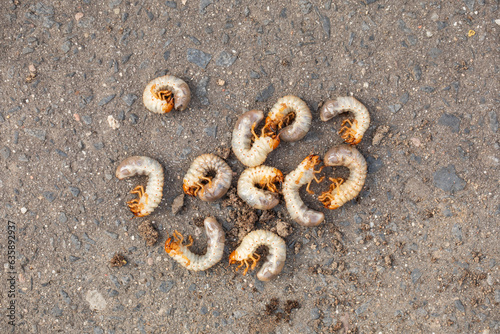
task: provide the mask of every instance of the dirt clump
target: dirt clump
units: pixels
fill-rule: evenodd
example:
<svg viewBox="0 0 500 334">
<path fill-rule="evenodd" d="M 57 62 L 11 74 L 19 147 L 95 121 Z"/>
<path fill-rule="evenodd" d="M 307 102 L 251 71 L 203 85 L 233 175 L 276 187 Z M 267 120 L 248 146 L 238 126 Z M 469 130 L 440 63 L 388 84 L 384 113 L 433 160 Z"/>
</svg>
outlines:
<svg viewBox="0 0 500 334">
<path fill-rule="evenodd" d="M 138 230 L 141 237 L 146 241 L 146 245 L 148 246 L 152 246 L 157 242 L 159 235 L 158 231 L 154 227 L 151 222 L 146 220 L 139 225 Z"/>
<path fill-rule="evenodd" d="M 111 268 L 112 267 L 121 267 L 127 264 L 127 261 L 124 256 L 120 253 L 115 253 L 115 255 L 113 257 L 110 261 Z"/>
<path fill-rule="evenodd" d="M 234 222 L 234 227 L 227 232 L 227 239 L 233 243 L 238 243 L 250 232 L 255 228 L 255 223 L 260 219 L 254 209 L 253 209 L 242 200 L 239 197 L 235 188 L 232 188 L 227 194 L 227 198 L 222 203 L 222 208 L 230 207 L 234 208 L 228 214 L 229 219 Z"/>
</svg>

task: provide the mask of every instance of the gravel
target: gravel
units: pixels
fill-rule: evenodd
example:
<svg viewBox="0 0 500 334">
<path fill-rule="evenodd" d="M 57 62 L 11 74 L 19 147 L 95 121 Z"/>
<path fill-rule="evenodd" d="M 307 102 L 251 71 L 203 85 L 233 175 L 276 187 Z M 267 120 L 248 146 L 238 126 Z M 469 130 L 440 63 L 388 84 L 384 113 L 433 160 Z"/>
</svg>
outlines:
<svg viewBox="0 0 500 334">
<path fill-rule="evenodd" d="M 273 84 L 270 84 L 268 87 L 263 90 L 257 95 L 255 100 L 258 102 L 265 102 L 271 97 L 272 97 L 275 91 L 275 88 Z"/>
<path fill-rule="evenodd" d="M 457 176 L 455 169 L 455 166 L 450 164 L 446 167 L 443 167 L 436 171 L 433 175 L 434 186 L 443 190 L 447 192 L 453 193 L 464 189 L 466 184 L 464 180 Z"/>
<path fill-rule="evenodd" d="M 216 61 L 216 65 L 219 66 L 224 67 L 228 67 L 232 65 L 236 60 L 237 59 L 237 55 L 233 55 L 225 51 L 222 51 L 219 55 Z"/>
<path fill-rule="evenodd" d="M 191 48 L 187 48 L 187 61 L 196 65 L 203 69 L 205 69 L 212 58 L 212 55 L 204 52 L 200 50 Z"/>
<path fill-rule="evenodd" d="M 457 117 L 451 114 L 443 113 L 438 122 L 439 125 L 441 125 L 449 127 L 453 133 L 458 133 L 460 129 L 460 126 L 461 120 Z"/>
</svg>

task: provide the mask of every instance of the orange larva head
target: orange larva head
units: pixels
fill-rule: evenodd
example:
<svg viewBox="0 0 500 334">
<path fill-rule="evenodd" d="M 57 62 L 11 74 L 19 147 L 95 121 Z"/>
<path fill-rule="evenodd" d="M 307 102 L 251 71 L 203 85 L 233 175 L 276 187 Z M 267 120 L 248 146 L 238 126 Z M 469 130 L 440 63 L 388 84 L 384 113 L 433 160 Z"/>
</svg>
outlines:
<svg viewBox="0 0 500 334">
<path fill-rule="evenodd" d="M 191 196 L 195 196 L 195 192 L 197 188 L 198 187 L 192 186 L 191 186 L 185 181 L 184 180 L 183 186 L 183 190 L 186 194 Z"/>
<path fill-rule="evenodd" d="M 171 245 L 171 239 L 173 238 L 168 238 L 165 243 L 164 248 L 166 252 L 167 253 L 168 253 L 172 250 Z"/>
<path fill-rule="evenodd" d="M 273 150 L 277 148 L 280 143 L 280 141 L 279 134 L 276 138 L 272 138 L 270 142 L 270 146 Z"/>
<path fill-rule="evenodd" d="M 237 259 L 238 255 L 236 250 L 235 250 L 230 254 L 229 259 L 229 264 L 232 264 L 237 262 L 238 261 Z"/>
</svg>

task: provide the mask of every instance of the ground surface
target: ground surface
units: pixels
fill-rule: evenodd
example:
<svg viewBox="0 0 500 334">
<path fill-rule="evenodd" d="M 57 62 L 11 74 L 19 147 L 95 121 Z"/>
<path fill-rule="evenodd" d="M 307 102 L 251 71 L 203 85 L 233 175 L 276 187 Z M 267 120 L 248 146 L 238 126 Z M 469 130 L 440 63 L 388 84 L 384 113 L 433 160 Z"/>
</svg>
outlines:
<svg viewBox="0 0 500 334">
<path fill-rule="evenodd" d="M 0 304 L 3 311 L 8 305 L 7 221 L 16 223 L 15 310 L 17 333 L 162 333 L 167 332 L 196 333 L 375 333 L 496 333 L 500 332 L 499 239 L 499 29 L 499 2 L 494 0 L 438 1 L 366 0 L 267 2 L 201 0 L 153 1 L 41 1 L 9 0 L 0 7 L 0 185 L 3 271 Z M 227 266 L 228 256 L 237 244 L 234 219 L 242 208 L 222 201 L 207 205 L 196 198 L 187 198 L 177 216 L 172 213 L 172 202 L 181 192 L 182 179 L 192 160 L 200 154 L 229 148 L 232 130 L 238 115 L 251 108 L 269 110 L 279 97 L 294 93 L 308 103 L 315 117 L 309 135 L 295 144 L 282 143 L 265 163 L 288 173 L 310 152 L 321 154 L 342 142 L 337 132 L 345 115 L 324 123 L 318 117 L 318 104 L 328 98 L 352 94 L 368 107 L 373 121 L 358 148 L 368 161 L 369 173 L 360 197 L 335 211 L 324 210 L 315 198 L 328 184 L 314 185 L 316 196 L 301 193 L 308 206 L 326 213 L 326 222 L 317 228 L 302 228 L 290 220 L 283 203 L 275 209 L 275 219 L 265 215 L 254 227 L 272 229 L 280 219 L 291 223 L 285 268 L 276 280 L 262 284 L 252 271 L 244 277 Z M 158 243 L 149 247 L 139 234 L 154 235 L 154 230 L 137 228 L 146 218 L 132 219 L 125 202 L 133 198 L 128 192 L 147 178 L 116 179 L 113 172 L 120 161 L 134 154 L 156 158 L 166 169 L 163 202 L 149 218 L 159 232 Z M 166 256 L 162 245 L 174 229 L 195 236 L 194 250 L 204 251 L 206 236 L 199 226 L 200 218 L 214 214 L 229 234 L 222 262 L 204 273 L 190 273 Z M 188 83 L 194 96 L 188 110 L 160 116 L 144 109 L 141 94 L 147 82 L 166 72 L 180 77 Z M 234 183 L 244 167 L 232 153 L 227 160 L 235 172 Z M 116 252 L 126 258 L 125 266 L 109 264 Z M 119 122 L 119 129 L 111 129 L 107 119 L 110 114 Z M 13 329 L 2 315 L 0 332 Z"/>
</svg>

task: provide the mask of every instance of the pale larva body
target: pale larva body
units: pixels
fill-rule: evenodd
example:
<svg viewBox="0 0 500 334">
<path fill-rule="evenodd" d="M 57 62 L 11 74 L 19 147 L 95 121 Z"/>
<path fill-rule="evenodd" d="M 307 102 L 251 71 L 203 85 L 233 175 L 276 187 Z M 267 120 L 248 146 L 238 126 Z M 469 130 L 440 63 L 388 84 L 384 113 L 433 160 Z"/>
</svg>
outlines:
<svg viewBox="0 0 500 334">
<path fill-rule="evenodd" d="M 285 181 L 283 185 L 283 194 L 287 209 L 292 219 L 294 219 L 299 225 L 309 227 L 318 225 L 324 221 L 324 214 L 322 213 L 308 208 L 302 200 L 299 193 L 299 189 L 304 185 L 309 184 L 316 178 L 314 174 L 318 173 L 314 169 L 315 166 L 321 162 L 318 155 L 310 155 L 299 164 L 299 166 L 285 177 Z"/>
<path fill-rule="evenodd" d="M 274 183 L 281 182 L 283 181 L 283 173 L 276 168 L 262 165 L 263 166 L 253 167 L 249 168 L 242 172 L 238 181 L 237 190 L 239 197 L 252 207 L 256 209 L 264 210 L 268 210 L 279 204 L 279 195 L 278 190 Z M 256 187 L 257 184 L 270 190 L 261 189 Z"/>
<path fill-rule="evenodd" d="M 320 109 L 320 117 L 322 121 L 327 121 L 341 113 L 351 111 L 354 116 L 354 120 L 351 124 L 350 120 L 346 120 L 342 123 L 342 127 L 339 133 L 343 132 L 342 137 L 346 143 L 353 145 L 358 144 L 361 140 L 370 123 L 370 116 L 368 110 L 363 104 L 353 97 L 338 97 L 338 98 L 326 101 Z M 345 122 L 350 123 L 351 127 L 344 126 Z"/>
<path fill-rule="evenodd" d="M 156 207 L 158 206 L 162 199 L 164 178 L 163 169 L 159 162 L 151 158 L 143 156 L 132 156 L 122 161 L 117 168 L 115 175 L 119 180 L 136 175 L 147 175 L 149 178 L 145 191 L 141 185 L 135 188 L 130 192 L 138 194 L 138 198 L 127 202 L 128 206 L 135 216 L 140 217 L 146 216 L 153 212 Z"/>
<path fill-rule="evenodd" d="M 367 165 L 365 159 L 357 149 L 351 146 L 345 145 L 340 145 L 329 150 L 326 154 L 324 160 L 324 164 L 327 166 L 344 166 L 350 169 L 350 173 L 348 179 L 344 182 L 337 179 L 329 179 L 333 182 L 328 192 L 324 192 L 319 198 L 328 209 L 336 209 L 357 196 L 363 187 L 366 178 L 367 170 Z"/>
<path fill-rule="evenodd" d="M 143 93 L 143 103 L 147 109 L 153 112 L 162 114 L 170 112 L 172 108 L 182 111 L 186 109 L 190 101 L 191 97 L 190 89 L 186 82 L 172 75 L 164 75 L 166 76 L 159 77 L 149 82 L 146 87 Z"/>
<path fill-rule="evenodd" d="M 203 271 L 208 269 L 220 261 L 223 255 L 225 240 L 225 232 L 221 226 L 214 217 L 208 217 L 204 219 L 204 224 L 207 237 L 207 252 L 203 255 L 198 255 L 188 250 L 192 243 L 192 238 L 189 236 L 190 245 L 182 245 L 183 239 L 182 235 L 175 230 L 174 237 L 175 241 L 172 241 L 172 238 L 168 238 L 165 244 L 165 250 L 167 254 L 184 267 L 189 270 L 196 271 Z"/>
<path fill-rule="evenodd" d="M 241 262 L 238 270 L 243 264 L 247 264 L 244 273 L 245 275 L 249 268 L 248 260 L 252 260 L 253 262 L 250 269 L 254 269 L 260 257 L 254 253 L 257 248 L 262 245 L 267 246 L 269 253 L 264 264 L 257 274 L 257 278 L 262 281 L 268 281 L 276 277 L 281 271 L 284 265 L 286 258 L 286 245 L 284 240 L 272 232 L 263 230 L 257 230 L 251 232 L 244 237 L 240 245 L 236 250 L 232 252 L 229 258 L 229 263 Z"/>
<path fill-rule="evenodd" d="M 281 129 L 280 123 L 284 120 L 289 113 L 294 113 L 295 115 L 294 119 L 291 124 L 283 128 L 280 132 L 280 139 L 287 142 L 293 142 L 302 139 L 308 132 L 311 126 L 312 116 L 310 110 L 305 102 L 296 96 L 288 95 L 279 99 L 269 112 L 265 123 L 272 128 L 271 129 L 277 130 Z"/>
<path fill-rule="evenodd" d="M 262 111 L 256 110 L 251 110 L 240 116 L 236 123 L 232 136 L 232 148 L 234 153 L 240 162 L 249 167 L 253 167 L 261 165 L 266 159 L 268 154 L 278 146 L 280 141 L 278 137 L 263 134 L 259 137 L 256 138 L 252 145 L 252 139 L 253 135 L 252 131 L 260 122 L 264 116 Z"/>
<path fill-rule="evenodd" d="M 225 195 L 231 185 L 232 175 L 232 171 L 228 164 L 221 158 L 213 154 L 203 154 L 195 159 L 191 165 L 183 180 L 183 189 L 186 194 L 193 196 L 197 196 L 204 201 L 214 201 Z M 206 176 L 210 171 L 215 172 L 215 176 L 213 179 Z M 208 184 L 204 184 L 203 181 L 208 182 Z"/>
</svg>

